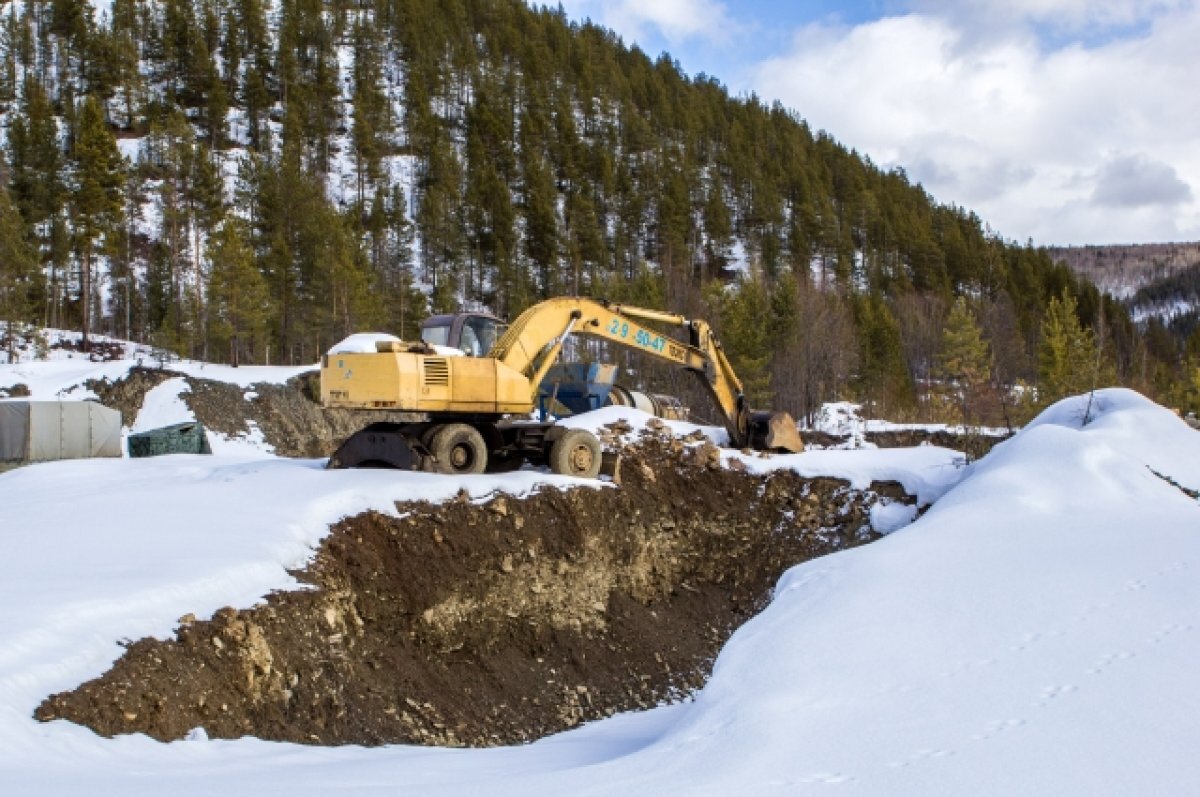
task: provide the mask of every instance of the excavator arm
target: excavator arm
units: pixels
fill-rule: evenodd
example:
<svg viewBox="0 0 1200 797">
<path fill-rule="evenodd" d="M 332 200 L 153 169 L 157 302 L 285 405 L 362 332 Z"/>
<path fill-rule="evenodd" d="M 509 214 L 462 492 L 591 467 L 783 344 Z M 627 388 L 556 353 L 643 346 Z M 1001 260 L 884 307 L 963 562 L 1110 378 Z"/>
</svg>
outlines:
<svg viewBox="0 0 1200 797">
<path fill-rule="evenodd" d="M 734 371 L 712 329 L 706 322 L 671 313 L 577 297 L 549 299 L 528 309 L 512 325 L 488 355 L 528 377 L 535 393 L 543 377 L 558 358 L 567 337 L 573 334 L 602 339 L 677 365 L 697 375 L 722 415 L 723 423 L 735 446 L 744 447 L 766 438 L 768 447 L 803 450 L 790 417 L 755 417 L 746 406 L 742 383 Z M 687 341 L 661 333 L 643 325 L 642 320 L 677 328 Z"/>
</svg>

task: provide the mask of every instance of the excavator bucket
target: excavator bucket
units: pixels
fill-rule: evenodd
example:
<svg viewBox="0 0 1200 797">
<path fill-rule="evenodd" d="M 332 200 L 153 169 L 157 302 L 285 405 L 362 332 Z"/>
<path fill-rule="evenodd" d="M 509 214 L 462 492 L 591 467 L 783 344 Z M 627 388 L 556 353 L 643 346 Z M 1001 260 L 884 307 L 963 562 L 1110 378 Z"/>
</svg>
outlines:
<svg viewBox="0 0 1200 797">
<path fill-rule="evenodd" d="M 777 451 L 799 453 L 804 450 L 804 444 L 798 432 L 796 422 L 788 412 L 751 412 L 749 421 L 750 443 L 753 449 L 763 451 Z"/>
</svg>

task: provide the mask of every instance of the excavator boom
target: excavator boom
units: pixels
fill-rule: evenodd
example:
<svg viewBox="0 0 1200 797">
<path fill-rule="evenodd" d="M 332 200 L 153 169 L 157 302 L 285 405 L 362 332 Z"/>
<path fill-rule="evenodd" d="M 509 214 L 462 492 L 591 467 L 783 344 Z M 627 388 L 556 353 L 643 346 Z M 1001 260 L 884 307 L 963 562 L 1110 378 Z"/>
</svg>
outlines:
<svg viewBox="0 0 1200 797">
<path fill-rule="evenodd" d="M 735 446 L 803 450 L 803 445 L 789 416 L 753 414 L 746 408 L 742 384 L 707 322 L 672 313 L 578 297 L 563 297 L 548 300 L 531 307 L 511 324 L 489 355 L 507 366 L 528 376 L 533 386 L 532 401 L 543 376 L 557 359 L 565 338 L 572 334 L 602 339 L 675 364 L 696 375 L 721 413 L 723 422 Z M 678 339 L 640 324 L 642 320 L 674 326 L 687 340 Z"/>
</svg>

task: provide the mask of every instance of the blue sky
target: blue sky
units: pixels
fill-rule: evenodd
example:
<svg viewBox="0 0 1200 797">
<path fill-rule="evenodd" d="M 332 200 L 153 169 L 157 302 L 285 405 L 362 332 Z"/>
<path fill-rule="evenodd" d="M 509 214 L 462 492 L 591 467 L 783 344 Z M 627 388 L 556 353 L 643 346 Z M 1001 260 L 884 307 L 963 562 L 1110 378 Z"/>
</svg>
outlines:
<svg viewBox="0 0 1200 797">
<path fill-rule="evenodd" d="M 562 0 L 568 17 L 601 23 L 654 56 L 668 51 L 687 73 L 715 75 L 735 96 L 752 92 L 766 101 L 780 100 L 810 122 L 885 167 L 900 166 L 940 201 L 970 207 L 1006 239 L 1047 244 L 1126 243 L 1200 240 L 1200 68 L 1200 0 L 864 0 L 842 3 L 825 0 Z"/>
</svg>

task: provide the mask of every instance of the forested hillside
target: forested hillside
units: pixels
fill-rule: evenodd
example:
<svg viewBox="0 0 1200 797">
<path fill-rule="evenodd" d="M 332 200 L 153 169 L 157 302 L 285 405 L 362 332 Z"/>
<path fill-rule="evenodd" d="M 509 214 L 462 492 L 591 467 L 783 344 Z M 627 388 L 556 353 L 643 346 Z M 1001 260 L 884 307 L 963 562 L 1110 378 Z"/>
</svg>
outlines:
<svg viewBox="0 0 1200 797">
<path fill-rule="evenodd" d="M 1047 248 L 1054 262 L 1063 262 L 1077 274 L 1122 300 L 1136 319 L 1140 320 L 1147 334 L 1154 336 L 1167 332 L 1186 341 L 1200 325 L 1200 243 L 1170 243 L 1164 244 L 1120 245 Z"/>
<path fill-rule="evenodd" d="M 1054 262 L 1063 262 L 1079 275 L 1120 298 L 1129 298 L 1142 288 L 1158 281 L 1168 279 L 1182 271 L 1200 264 L 1200 243 L 1164 243 L 1158 244 L 1071 246 L 1046 248 Z"/>
<path fill-rule="evenodd" d="M 5 163 L 0 201 L 0 319 L 145 340 L 189 356 L 232 362 L 308 362 L 352 330 L 383 329 L 410 337 L 427 312 L 482 306 L 509 317 L 546 296 L 579 293 L 691 313 L 714 321 L 756 404 L 807 414 L 831 398 L 857 397 L 894 413 L 953 419 L 1013 416 L 1013 385 L 1035 384 L 1039 402 L 1117 379 L 1181 407 L 1200 404 L 1200 340 L 1185 349 L 1174 337 L 1147 343 L 1122 308 L 1037 249 L 1005 242 L 965 208 L 938 205 L 900 170 L 885 171 L 806 124 L 798 112 L 729 94 L 716 78 L 686 76 L 668 56 L 651 58 L 607 31 L 516 0 L 21 0 L 0 11 L 0 85 Z"/>
</svg>

